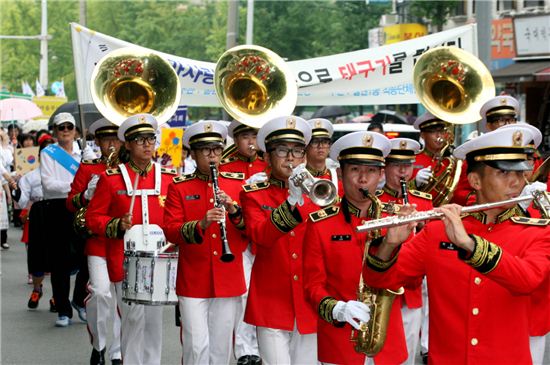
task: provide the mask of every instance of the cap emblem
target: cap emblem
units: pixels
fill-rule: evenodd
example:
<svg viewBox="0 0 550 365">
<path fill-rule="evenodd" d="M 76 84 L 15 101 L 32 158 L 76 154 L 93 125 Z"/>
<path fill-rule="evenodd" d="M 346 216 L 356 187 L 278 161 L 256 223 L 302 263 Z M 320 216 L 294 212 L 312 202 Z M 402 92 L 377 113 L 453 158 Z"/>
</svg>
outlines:
<svg viewBox="0 0 550 365">
<path fill-rule="evenodd" d="M 513 133 L 512 140 L 513 146 L 522 146 L 523 136 L 523 135 L 521 131 L 517 131 Z"/>
<path fill-rule="evenodd" d="M 316 120 L 315 123 L 315 128 L 320 128 L 322 127 L 322 123 L 321 120 Z"/>
<path fill-rule="evenodd" d="M 294 117 L 290 117 L 286 120 L 286 124 L 287 128 L 292 129 L 294 129 L 296 126 L 296 121 Z"/>
<path fill-rule="evenodd" d="M 505 106 L 506 104 L 507 106 L 507 100 L 506 98 L 502 98 L 501 100 L 500 98 L 500 104 Z"/>
<path fill-rule="evenodd" d="M 401 143 L 399 145 L 400 149 L 404 150 L 407 149 L 407 141 L 403 141 L 405 140 L 399 142 Z"/>
<path fill-rule="evenodd" d="M 204 132 L 211 132 L 213 129 L 213 127 L 212 123 L 206 123 L 204 126 Z"/>
<path fill-rule="evenodd" d="M 371 147 L 373 143 L 373 139 L 372 135 L 368 134 L 365 134 L 362 139 L 363 145 L 367 147 Z"/>
<path fill-rule="evenodd" d="M 147 123 L 145 116 L 139 116 L 138 118 L 138 122 L 141 123 Z"/>
</svg>

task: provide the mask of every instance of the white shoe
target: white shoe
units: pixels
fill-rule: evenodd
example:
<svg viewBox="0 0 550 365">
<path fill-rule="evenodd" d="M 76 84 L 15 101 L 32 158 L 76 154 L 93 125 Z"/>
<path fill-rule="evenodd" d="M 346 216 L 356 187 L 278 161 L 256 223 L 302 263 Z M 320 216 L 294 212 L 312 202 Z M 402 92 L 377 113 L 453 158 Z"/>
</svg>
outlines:
<svg viewBox="0 0 550 365">
<path fill-rule="evenodd" d="M 71 322 L 70 318 L 66 316 L 59 316 L 55 323 L 55 326 L 58 327 L 68 327 Z"/>
</svg>

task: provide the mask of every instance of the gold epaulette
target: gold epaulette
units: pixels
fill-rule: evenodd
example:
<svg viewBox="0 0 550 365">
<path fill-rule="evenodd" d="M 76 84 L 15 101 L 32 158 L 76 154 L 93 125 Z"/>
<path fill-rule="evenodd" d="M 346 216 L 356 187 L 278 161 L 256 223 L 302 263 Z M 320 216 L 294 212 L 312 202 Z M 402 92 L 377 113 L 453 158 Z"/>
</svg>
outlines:
<svg viewBox="0 0 550 365">
<path fill-rule="evenodd" d="M 232 157 L 228 157 L 223 159 L 220 161 L 220 165 L 222 165 L 227 164 L 236 160 L 237 160 L 237 157 L 233 156 Z"/>
<path fill-rule="evenodd" d="M 432 200 L 432 195 L 428 193 L 423 192 L 416 190 L 413 189 L 409 190 L 409 193 L 414 196 L 429 200 Z"/>
<path fill-rule="evenodd" d="M 234 172 L 220 172 L 220 175 L 224 177 L 225 178 L 233 179 L 242 180 L 245 178 L 245 174 L 244 173 Z"/>
<path fill-rule="evenodd" d="M 172 168 L 161 167 L 161 173 L 169 174 L 173 175 L 177 175 L 177 170 Z"/>
<path fill-rule="evenodd" d="M 328 207 L 327 207 L 311 213 L 309 215 L 311 221 L 313 222 L 317 222 L 333 216 L 338 214 L 339 210 L 338 206 L 333 205 Z"/>
<path fill-rule="evenodd" d="M 81 163 L 84 164 L 89 164 L 91 165 L 101 163 L 101 158 L 95 158 L 97 159 L 86 160 L 82 160 Z"/>
<path fill-rule="evenodd" d="M 256 183 L 243 185 L 243 190 L 246 192 L 251 192 L 265 189 L 269 187 L 271 183 L 263 181 L 265 182 L 260 182 Z"/>
<path fill-rule="evenodd" d="M 550 225 L 550 219 L 548 219 L 523 217 L 521 217 L 516 216 L 511 218 L 511 219 L 514 223 L 528 225 L 541 226 L 545 226 Z"/>
<path fill-rule="evenodd" d="M 121 174 L 121 172 L 119 168 L 117 167 L 118 168 L 108 169 L 106 171 L 106 175 L 109 176 L 114 175 Z"/>
<path fill-rule="evenodd" d="M 376 196 L 380 196 L 385 192 L 382 190 L 376 190 L 375 195 Z"/>
<path fill-rule="evenodd" d="M 197 176 L 194 174 L 186 174 L 188 175 L 177 176 L 173 178 L 173 181 L 175 184 L 194 179 Z"/>
</svg>

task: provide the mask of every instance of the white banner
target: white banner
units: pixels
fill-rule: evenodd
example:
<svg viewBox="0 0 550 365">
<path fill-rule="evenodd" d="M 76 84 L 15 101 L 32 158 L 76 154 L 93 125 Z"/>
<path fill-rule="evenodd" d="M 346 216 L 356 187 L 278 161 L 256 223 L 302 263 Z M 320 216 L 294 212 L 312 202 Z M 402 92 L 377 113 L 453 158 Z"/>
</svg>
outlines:
<svg viewBox="0 0 550 365">
<path fill-rule="evenodd" d="M 298 105 L 366 105 L 389 104 L 409 104 L 418 102 L 413 86 L 412 71 L 417 58 L 428 49 L 444 45 L 453 45 L 477 55 L 477 33 L 475 24 L 470 24 L 465 26 L 394 44 L 324 57 L 288 62 L 298 84 Z M 75 23 L 71 23 L 71 29 L 78 98 L 80 104 L 92 103 L 90 92 L 90 79 L 94 65 L 107 53 L 118 48 L 137 45 L 93 31 Z M 165 57 L 173 66 L 180 78 L 182 90 L 181 105 L 196 106 L 221 106 L 215 94 L 214 81 L 215 63 L 197 61 L 156 51 Z"/>
</svg>

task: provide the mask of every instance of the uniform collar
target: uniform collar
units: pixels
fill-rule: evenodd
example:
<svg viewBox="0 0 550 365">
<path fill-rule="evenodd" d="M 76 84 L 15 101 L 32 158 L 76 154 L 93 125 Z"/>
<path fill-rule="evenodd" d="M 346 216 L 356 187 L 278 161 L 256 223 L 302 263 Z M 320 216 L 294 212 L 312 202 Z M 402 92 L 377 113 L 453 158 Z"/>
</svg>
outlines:
<svg viewBox="0 0 550 365">
<path fill-rule="evenodd" d="M 392 189 L 386 185 L 383 187 L 383 191 L 391 196 L 395 198 L 398 198 L 399 194 L 399 192 L 395 190 Z"/>
<path fill-rule="evenodd" d="M 517 205 L 506 210 L 499 214 L 496 218 L 496 224 L 504 222 L 515 216 L 525 216 L 525 214 Z M 484 224 L 488 224 L 487 220 L 487 216 L 485 212 L 481 211 L 482 212 L 473 212 L 466 215 L 471 216 L 477 220 Z"/>
<path fill-rule="evenodd" d="M 320 177 L 326 175 L 328 171 L 326 167 L 322 170 L 321 171 L 315 170 L 312 168 L 306 165 L 307 172 L 308 171 L 309 171 L 313 177 Z"/>
<path fill-rule="evenodd" d="M 280 180 L 271 175 L 270 174 L 269 181 L 270 185 L 272 185 L 276 186 L 280 188 L 285 188 L 286 186 L 286 182 L 282 180 Z"/>
<path fill-rule="evenodd" d="M 143 170 L 136 165 L 131 159 L 128 164 L 131 170 L 138 174 L 142 176 L 146 176 L 151 169 L 152 169 L 153 165 L 150 161 L 144 170 L 143 168 Z"/>
<path fill-rule="evenodd" d="M 341 202 L 341 206 L 346 222 L 350 222 L 351 215 L 356 216 L 354 217 L 360 218 L 361 210 L 353 204 L 344 196 Z M 366 217 L 369 218 L 376 218 L 377 214 L 376 213 L 377 202 L 373 200 L 368 209 Z"/>
<path fill-rule="evenodd" d="M 239 160 L 250 163 L 253 162 L 257 159 L 257 155 L 255 155 L 252 157 L 247 157 L 239 153 L 237 153 L 236 156 Z"/>
<path fill-rule="evenodd" d="M 210 176 L 201 172 L 197 169 L 196 168 L 195 175 L 196 177 L 203 181 L 208 181 L 210 180 Z"/>
</svg>

